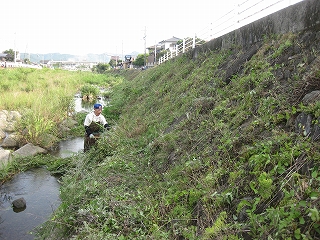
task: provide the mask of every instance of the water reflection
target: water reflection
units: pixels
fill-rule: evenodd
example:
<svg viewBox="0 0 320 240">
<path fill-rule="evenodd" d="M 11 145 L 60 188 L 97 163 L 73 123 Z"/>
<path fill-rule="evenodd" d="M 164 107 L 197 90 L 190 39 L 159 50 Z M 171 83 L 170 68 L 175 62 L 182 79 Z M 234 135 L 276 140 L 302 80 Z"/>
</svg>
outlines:
<svg viewBox="0 0 320 240">
<path fill-rule="evenodd" d="M 109 103 L 106 99 L 102 97 L 98 97 L 94 102 L 83 101 L 80 94 L 76 94 L 74 99 L 75 105 L 75 112 L 89 112 L 93 110 L 93 104 L 95 103 L 99 103 L 103 106 L 107 106 Z"/>
<path fill-rule="evenodd" d="M 60 141 L 57 149 L 53 152 L 51 154 L 57 157 L 64 158 L 69 157 L 73 155 L 78 153 L 83 152 L 84 146 L 84 137 L 75 137 L 77 138 L 73 138 L 65 140 Z"/>
<path fill-rule="evenodd" d="M 47 220 L 60 203 L 59 194 L 59 189 L 60 185 L 55 177 L 51 176 L 47 170 L 43 168 L 39 168 L 31 170 L 16 175 L 11 181 L 5 183 L 0 189 L 0 239 L 7 240 L 15 240 L 19 239 L 28 240 L 34 239 L 34 236 L 29 233 L 31 231 L 37 226 L 41 224 Z M 11 206 L 11 201 L 23 197 L 26 201 L 26 208 L 24 211 L 14 212 Z"/>
</svg>

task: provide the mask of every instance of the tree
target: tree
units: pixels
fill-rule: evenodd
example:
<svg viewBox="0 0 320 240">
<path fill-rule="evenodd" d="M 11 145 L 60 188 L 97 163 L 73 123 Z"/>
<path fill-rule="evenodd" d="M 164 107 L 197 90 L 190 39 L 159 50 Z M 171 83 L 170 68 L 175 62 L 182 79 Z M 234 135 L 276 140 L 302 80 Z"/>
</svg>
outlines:
<svg viewBox="0 0 320 240">
<path fill-rule="evenodd" d="M 30 64 L 31 63 L 29 59 L 27 58 L 26 58 L 22 61 L 26 64 Z"/>
<path fill-rule="evenodd" d="M 109 61 L 109 65 L 112 67 L 115 67 L 116 65 L 116 60 L 112 59 Z"/>
<path fill-rule="evenodd" d="M 104 72 L 110 69 L 110 65 L 108 64 L 98 63 L 100 64 L 98 64 L 93 68 L 93 72 L 101 73 L 105 73 Z"/>
<path fill-rule="evenodd" d="M 145 64 L 145 58 L 147 58 L 148 54 L 139 54 L 136 58 L 133 63 L 133 65 L 138 66 L 144 66 Z"/>
<path fill-rule="evenodd" d="M 113 59 L 112 58 L 109 62 L 109 65 L 112 67 L 114 67 L 122 65 L 122 61 L 123 60 L 119 59 L 117 61 Z"/>
<path fill-rule="evenodd" d="M 6 50 L 2 53 L 7 54 L 6 59 L 7 61 L 12 62 L 13 62 L 15 58 L 14 59 L 15 53 L 13 49 L 8 49 L 10 50 Z M 18 53 L 19 52 L 16 52 L 16 56 Z"/>
</svg>

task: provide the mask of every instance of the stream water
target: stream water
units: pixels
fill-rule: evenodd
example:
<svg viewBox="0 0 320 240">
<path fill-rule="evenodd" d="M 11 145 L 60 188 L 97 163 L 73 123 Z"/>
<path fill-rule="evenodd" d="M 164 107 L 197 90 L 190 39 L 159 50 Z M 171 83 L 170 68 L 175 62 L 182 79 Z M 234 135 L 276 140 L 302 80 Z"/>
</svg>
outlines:
<svg viewBox="0 0 320 240">
<path fill-rule="evenodd" d="M 43 168 L 37 168 L 16 175 L 13 179 L 0 187 L 0 240 L 29 240 L 34 239 L 34 235 L 30 234 L 34 228 L 46 221 L 54 211 L 60 205 L 59 190 L 60 186 L 56 177 L 50 175 L 50 172 Z M 83 150 L 83 138 L 75 138 L 64 141 L 61 141 L 58 148 L 52 155 L 63 158 L 79 153 Z M 27 207 L 23 211 L 17 212 L 12 207 L 12 201 L 21 197 L 25 198 Z"/>
<path fill-rule="evenodd" d="M 0 187 L 0 240 L 31 240 L 35 238 L 32 232 L 35 228 L 49 219 L 51 214 L 56 210 L 60 203 L 59 192 L 60 186 L 56 177 L 50 175 L 50 172 L 43 168 L 37 168 L 16 175 L 11 181 L 7 182 Z M 58 147 L 54 152 L 50 153 L 54 156 L 64 158 L 83 151 L 83 137 L 77 137 L 60 142 Z M 90 112 L 93 108 L 92 104 L 84 103 L 80 97 L 76 95 L 75 100 L 75 112 Z M 26 200 L 26 208 L 21 211 L 15 211 L 12 207 L 12 201 L 22 197 Z M 100 98 L 97 102 L 106 105 Z"/>
<path fill-rule="evenodd" d="M 47 220 L 60 203 L 59 194 L 59 184 L 56 178 L 50 175 L 50 173 L 44 168 L 37 168 L 18 174 L 10 181 L 1 186 L 0 193 L 0 239 L 5 240 L 28 240 L 34 239 L 34 235 L 30 234 L 34 228 Z M 11 201 L 23 197 L 26 201 L 26 208 L 22 211 L 18 212 L 13 210 L 11 206 Z"/>
</svg>

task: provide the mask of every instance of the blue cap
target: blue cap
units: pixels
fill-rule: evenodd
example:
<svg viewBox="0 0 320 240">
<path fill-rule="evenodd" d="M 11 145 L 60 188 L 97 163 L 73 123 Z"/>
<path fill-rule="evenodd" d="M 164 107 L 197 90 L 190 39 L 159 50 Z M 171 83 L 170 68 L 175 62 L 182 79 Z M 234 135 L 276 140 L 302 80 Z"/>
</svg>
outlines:
<svg viewBox="0 0 320 240">
<path fill-rule="evenodd" d="M 102 105 L 98 103 L 97 103 L 95 104 L 94 105 L 94 109 L 97 109 L 102 108 Z"/>
</svg>

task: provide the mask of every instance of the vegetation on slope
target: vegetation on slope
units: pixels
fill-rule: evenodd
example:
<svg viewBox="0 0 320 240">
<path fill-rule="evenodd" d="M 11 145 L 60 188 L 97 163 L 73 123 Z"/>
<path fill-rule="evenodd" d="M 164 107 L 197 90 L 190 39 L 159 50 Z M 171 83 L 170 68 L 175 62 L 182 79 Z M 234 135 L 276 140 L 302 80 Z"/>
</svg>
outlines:
<svg viewBox="0 0 320 240">
<path fill-rule="evenodd" d="M 319 171 L 319 143 L 295 131 L 295 120 L 299 113 L 304 112 L 320 118 L 319 103 L 304 106 L 301 101 L 304 95 L 320 88 L 319 36 L 307 32 L 300 35 L 289 34 L 281 36 L 275 36 L 247 49 L 241 49 L 235 46 L 231 49 L 202 53 L 195 59 L 186 54 L 147 71 L 143 71 L 132 79 L 127 79 L 113 88 L 112 106 L 104 110 L 108 120 L 117 122 L 114 127 L 95 149 L 74 159 L 74 166 L 62 177 L 61 197 L 63 201 L 59 209 L 48 222 L 39 229 L 40 238 L 51 239 L 316 239 L 320 238 L 319 193 L 320 178 Z"/>
</svg>

